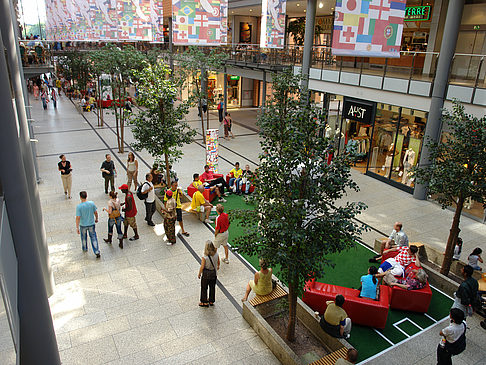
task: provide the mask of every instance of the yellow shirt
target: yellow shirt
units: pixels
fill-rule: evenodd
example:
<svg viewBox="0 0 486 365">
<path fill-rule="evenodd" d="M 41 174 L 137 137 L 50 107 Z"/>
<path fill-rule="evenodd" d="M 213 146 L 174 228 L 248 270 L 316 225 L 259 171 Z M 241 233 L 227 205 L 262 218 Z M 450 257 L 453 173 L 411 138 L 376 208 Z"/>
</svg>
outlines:
<svg viewBox="0 0 486 365">
<path fill-rule="evenodd" d="M 327 306 L 326 310 L 324 314 L 324 318 L 327 323 L 333 326 L 337 326 L 338 325 L 344 320 L 348 317 L 346 312 L 340 307 L 335 304 L 334 301 L 328 301 L 326 302 Z"/>
<path fill-rule="evenodd" d="M 198 188 L 199 185 L 202 185 L 202 182 L 198 180 L 197 181 L 193 181 L 192 184 L 195 188 Z"/>
<path fill-rule="evenodd" d="M 197 210 L 197 208 L 205 203 L 205 199 L 203 195 L 200 191 L 196 191 L 193 196 L 192 198 L 191 205 L 191 209 L 193 210 Z"/>
<path fill-rule="evenodd" d="M 88 104 L 94 104 L 95 102 L 95 98 L 94 97 L 90 97 L 88 101 Z"/>
<path fill-rule="evenodd" d="M 243 170 L 241 169 L 236 170 L 234 167 L 230 172 L 230 175 L 232 172 L 235 178 L 240 178 L 242 176 Z"/>
<path fill-rule="evenodd" d="M 173 193 L 172 197 L 175 199 L 176 203 L 176 208 L 180 209 L 182 207 L 181 203 L 180 198 L 181 193 L 179 188 L 177 188 L 176 191 L 175 191 L 171 189 Z M 165 203 L 168 199 L 167 195 L 164 195 L 164 201 Z"/>
</svg>

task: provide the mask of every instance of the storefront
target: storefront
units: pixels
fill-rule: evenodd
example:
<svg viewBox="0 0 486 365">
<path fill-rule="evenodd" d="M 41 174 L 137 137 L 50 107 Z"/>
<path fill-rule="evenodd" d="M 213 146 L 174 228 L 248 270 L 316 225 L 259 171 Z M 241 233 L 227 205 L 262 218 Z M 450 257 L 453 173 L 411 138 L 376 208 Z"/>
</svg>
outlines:
<svg viewBox="0 0 486 365">
<path fill-rule="evenodd" d="M 413 193 L 414 181 L 409 171 L 418 163 L 426 124 L 426 112 L 402 107 L 345 97 L 336 96 L 334 100 L 330 100 L 328 104 L 336 110 L 329 114 L 326 136 L 330 137 L 335 136 L 336 143 L 335 147 L 341 151 L 351 146 L 355 146 L 359 156 L 354 168 L 366 174 L 388 183 L 408 192 Z"/>
<path fill-rule="evenodd" d="M 241 107 L 241 77 L 233 75 L 227 75 L 227 90 L 228 108 L 234 108 Z M 224 74 L 222 73 L 211 72 L 208 78 L 208 88 L 209 98 L 216 101 L 223 98 L 224 92 Z"/>
</svg>

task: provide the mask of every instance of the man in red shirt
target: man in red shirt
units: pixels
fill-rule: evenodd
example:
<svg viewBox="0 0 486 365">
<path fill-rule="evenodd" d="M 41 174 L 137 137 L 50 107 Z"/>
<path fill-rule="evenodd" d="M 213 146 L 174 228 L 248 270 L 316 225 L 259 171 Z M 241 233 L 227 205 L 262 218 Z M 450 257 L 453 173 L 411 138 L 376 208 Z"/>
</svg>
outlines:
<svg viewBox="0 0 486 365">
<path fill-rule="evenodd" d="M 226 196 L 224 192 L 225 187 L 229 192 L 229 187 L 223 177 L 220 177 L 216 178 L 213 173 L 210 169 L 208 165 L 205 165 L 204 168 L 205 172 L 199 176 L 199 180 L 204 183 L 208 183 L 208 187 L 216 186 L 219 190 L 221 196 Z"/>
<path fill-rule="evenodd" d="M 222 244 L 225 252 L 225 257 L 222 261 L 227 264 L 229 264 L 228 255 L 228 239 L 229 235 L 228 230 L 230 224 L 229 221 L 228 214 L 224 213 L 224 209 L 223 205 L 219 204 L 216 206 L 216 210 L 219 216 L 216 219 L 214 246 L 218 249 Z"/>
<path fill-rule="evenodd" d="M 120 205 L 124 205 L 123 211 L 125 212 L 124 225 L 124 233 L 123 238 L 127 238 L 128 226 L 132 227 L 135 235 L 128 240 L 132 241 L 140 239 L 139 238 L 137 226 L 136 222 L 136 218 L 137 210 L 134 198 L 132 192 L 131 193 L 127 184 L 122 184 L 119 188 L 125 195 L 125 202 Z"/>
</svg>

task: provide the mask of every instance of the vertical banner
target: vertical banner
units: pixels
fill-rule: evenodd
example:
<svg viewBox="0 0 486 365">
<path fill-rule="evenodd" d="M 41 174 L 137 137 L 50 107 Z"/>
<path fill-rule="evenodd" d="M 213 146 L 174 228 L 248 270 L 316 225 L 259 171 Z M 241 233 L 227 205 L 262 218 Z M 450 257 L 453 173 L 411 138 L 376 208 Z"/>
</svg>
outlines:
<svg viewBox="0 0 486 365">
<path fill-rule="evenodd" d="M 221 36 L 220 45 L 224 45 L 228 44 L 228 0 L 220 0 L 220 12 L 221 16 L 220 27 Z"/>
<path fill-rule="evenodd" d="M 403 28 L 403 22 L 405 14 L 406 0 L 336 0 L 335 18 L 334 22 L 332 52 L 335 55 L 342 55 L 372 57 L 400 57 L 400 51 Z"/>
<path fill-rule="evenodd" d="M 260 40 L 260 47 L 269 48 L 284 48 L 285 32 L 286 2 L 286 0 L 262 0 L 262 16 Z"/>
<path fill-rule="evenodd" d="M 173 43 L 179 45 L 221 45 L 221 31 L 220 27 L 221 19 L 221 13 L 220 0 L 173 0 Z"/>
<path fill-rule="evenodd" d="M 152 40 L 152 27 L 150 13 L 150 0 L 117 0 L 119 14 L 118 15 L 119 20 L 118 37 L 118 41 L 148 41 Z"/>
<path fill-rule="evenodd" d="M 209 167 L 212 172 L 217 173 L 218 171 L 218 129 L 208 129 L 206 132 L 206 163 Z"/>
<path fill-rule="evenodd" d="M 150 0 L 150 13 L 152 28 L 152 41 L 158 43 L 164 43 L 163 10 L 163 0 Z"/>
<path fill-rule="evenodd" d="M 91 10 L 93 21 L 94 32 L 93 32 L 95 40 L 110 41 L 118 41 L 118 14 L 116 1 L 95 0 L 91 0 L 92 2 L 92 10 Z"/>
</svg>

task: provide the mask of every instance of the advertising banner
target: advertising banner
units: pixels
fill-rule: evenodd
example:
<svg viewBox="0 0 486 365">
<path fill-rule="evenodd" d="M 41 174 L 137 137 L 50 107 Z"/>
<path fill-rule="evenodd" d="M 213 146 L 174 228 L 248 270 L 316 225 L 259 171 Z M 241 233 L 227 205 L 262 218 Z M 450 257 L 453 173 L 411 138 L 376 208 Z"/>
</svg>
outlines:
<svg viewBox="0 0 486 365">
<path fill-rule="evenodd" d="M 400 57 L 400 52 L 406 3 L 406 0 L 337 0 L 336 4 L 333 34 L 332 53 L 339 56 L 390 57 Z"/>
<path fill-rule="evenodd" d="M 221 45 L 221 5 L 220 0 L 173 0 L 173 43 L 177 45 Z"/>
<path fill-rule="evenodd" d="M 221 20 L 220 24 L 221 38 L 220 45 L 224 45 L 228 44 L 228 0 L 220 0 L 220 6 Z"/>
<path fill-rule="evenodd" d="M 262 0 L 262 19 L 260 39 L 260 47 L 269 48 L 284 48 L 285 30 L 286 0 Z"/>
<path fill-rule="evenodd" d="M 218 135 L 219 134 L 218 129 L 208 129 L 206 132 L 206 163 L 209 167 L 211 172 L 218 173 Z"/>
<path fill-rule="evenodd" d="M 155 41 L 159 42 L 163 41 L 163 17 L 162 0 L 46 0 L 46 31 L 48 40 L 63 41 Z"/>
</svg>

